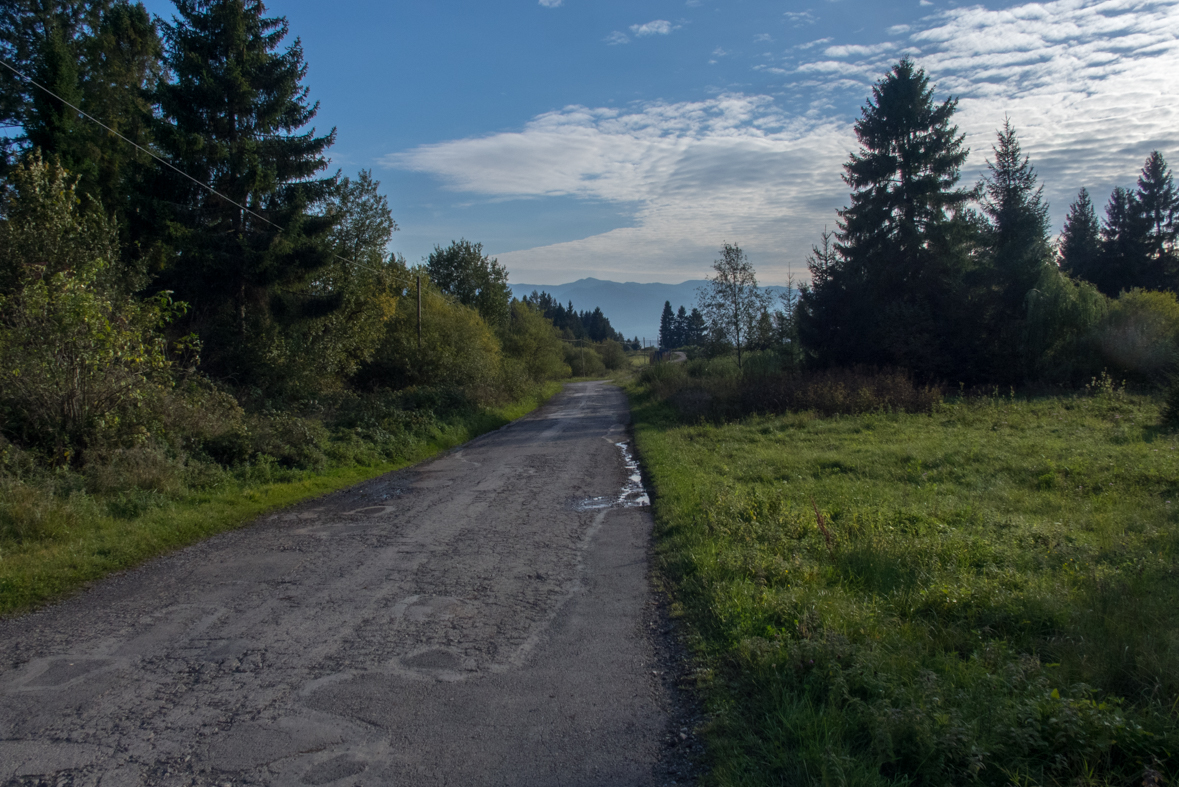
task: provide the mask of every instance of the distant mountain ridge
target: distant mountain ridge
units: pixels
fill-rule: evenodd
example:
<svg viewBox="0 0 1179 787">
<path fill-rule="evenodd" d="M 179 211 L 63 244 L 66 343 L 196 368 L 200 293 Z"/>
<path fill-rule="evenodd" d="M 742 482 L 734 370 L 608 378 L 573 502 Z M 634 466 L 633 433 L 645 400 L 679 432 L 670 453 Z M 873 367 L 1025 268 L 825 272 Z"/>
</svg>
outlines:
<svg viewBox="0 0 1179 787">
<path fill-rule="evenodd" d="M 678 284 L 618 282 L 593 278 L 584 278 L 570 283 L 557 285 L 510 284 L 514 296 L 520 298 L 530 295 L 533 291 L 546 291 L 564 305 L 571 301 L 577 311 L 591 311 L 598 306 L 615 329 L 629 339 L 637 336 L 653 344 L 657 341 L 660 317 L 665 302 L 670 302 L 674 311 L 682 305 L 689 311 L 697 304 L 697 289 L 707 284 L 706 280 L 690 280 Z M 764 287 L 775 296 L 787 291 L 787 287 Z"/>
</svg>

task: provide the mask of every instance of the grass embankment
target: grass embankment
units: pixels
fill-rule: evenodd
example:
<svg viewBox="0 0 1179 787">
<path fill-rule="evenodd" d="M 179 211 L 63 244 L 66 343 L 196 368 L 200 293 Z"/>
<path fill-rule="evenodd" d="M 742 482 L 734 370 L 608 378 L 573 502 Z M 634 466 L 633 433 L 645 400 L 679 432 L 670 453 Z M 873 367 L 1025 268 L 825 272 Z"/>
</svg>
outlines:
<svg viewBox="0 0 1179 787">
<path fill-rule="evenodd" d="M 1024 400 L 999 397 L 946 402 L 926 414 L 878 414 L 821 418 L 812 412 L 687 425 L 668 403 L 632 389 L 637 443 L 655 493 L 659 566 L 699 659 L 701 688 L 714 720 L 707 732 L 714 784 L 730 785 L 809 784 L 885 785 L 1170 784 L 1179 778 L 1179 442 L 1160 427 L 1157 400 L 1114 394 Z"/>
<path fill-rule="evenodd" d="M 162 455 L 127 466 L 102 469 L 89 475 L 62 472 L 27 483 L 1 477 L 0 522 L 0 615 L 17 614 L 76 590 L 85 583 L 251 521 L 267 512 L 341 489 L 428 458 L 529 413 L 561 389 L 561 383 L 550 382 L 533 395 L 501 407 L 465 408 L 404 431 L 380 444 L 345 432 L 325 439 L 321 459 L 312 469 L 285 467 L 268 454 L 255 455 L 248 461 L 225 470 L 212 463 L 188 463 L 176 474 Z M 94 478 L 119 473 L 113 484 Z"/>
</svg>

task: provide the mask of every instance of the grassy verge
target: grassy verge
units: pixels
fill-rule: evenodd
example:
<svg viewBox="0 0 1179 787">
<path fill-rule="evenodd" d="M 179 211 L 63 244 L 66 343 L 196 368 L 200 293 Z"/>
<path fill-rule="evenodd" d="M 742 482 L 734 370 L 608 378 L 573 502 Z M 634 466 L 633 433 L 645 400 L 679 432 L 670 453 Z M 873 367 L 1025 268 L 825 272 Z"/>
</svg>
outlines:
<svg viewBox="0 0 1179 787">
<path fill-rule="evenodd" d="M 96 493 L 80 489 L 67 493 L 47 494 L 43 487 L 9 483 L 3 490 L 7 499 L 0 501 L 0 525 L 9 524 L 0 540 L 0 615 L 19 613 L 76 590 L 85 583 L 223 531 L 239 527 L 272 510 L 337 490 L 426 459 L 529 413 L 561 389 L 561 383 L 549 383 L 533 395 L 503 407 L 474 409 L 452 415 L 403 443 L 391 459 L 388 452 L 344 450 L 318 469 L 285 469 L 270 461 L 254 461 L 223 473 L 215 472 L 207 484 L 190 483 L 169 492 L 157 483 L 153 488 Z M 11 526 L 14 522 L 24 523 L 24 530 Z"/>
<path fill-rule="evenodd" d="M 988 785 L 1169 784 L 1179 777 L 1179 442 L 1159 427 L 1159 402 L 1145 397 L 1107 395 L 1027 399 L 997 398 L 944 402 L 928 414 L 876 414 L 822 418 L 811 412 L 687 424 L 670 404 L 631 388 L 637 443 L 655 493 L 659 565 L 698 656 L 700 685 L 714 720 L 708 732 L 713 784 Z"/>
</svg>

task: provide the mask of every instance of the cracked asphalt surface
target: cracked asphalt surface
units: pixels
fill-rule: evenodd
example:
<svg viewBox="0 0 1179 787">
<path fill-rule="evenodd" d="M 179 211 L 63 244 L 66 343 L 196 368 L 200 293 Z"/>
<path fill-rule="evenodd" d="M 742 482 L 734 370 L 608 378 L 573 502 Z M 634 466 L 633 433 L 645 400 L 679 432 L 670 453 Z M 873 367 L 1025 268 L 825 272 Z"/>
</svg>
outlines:
<svg viewBox="0 0 1179 787">
<path fill-rule="evenodd" d="M 617 502 L 628 477 L 618 443 L 627 439 L 628 405 L 617 387 L 578 382 L 531 415 L 438 458 L 279 513 L 102 582 L 58 605 L 0 623 L 0 783 L 68 785 L 646 785 L 665 778 L 671 699 L 651 621 L 652 595 L 647 576 L 651 511 Z"/>
</svg>

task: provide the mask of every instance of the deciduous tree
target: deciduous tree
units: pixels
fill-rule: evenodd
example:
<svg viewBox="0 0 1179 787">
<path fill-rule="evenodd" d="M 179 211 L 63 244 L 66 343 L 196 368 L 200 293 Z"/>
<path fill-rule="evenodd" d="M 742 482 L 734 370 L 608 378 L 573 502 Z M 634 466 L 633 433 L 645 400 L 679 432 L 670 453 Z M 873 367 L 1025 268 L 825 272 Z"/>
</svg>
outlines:
<svg viewBox="0 0 1179 787">
<path fill-rule="evenodd" d="M 713 262 L 714 275 L 708 278 L 708 284 L 699 290 L 699 308 L 714 335 L 725 339 L 736 349 L 738 366 L 742 367 L 743 351 L 748 348 L 756 323 L 768 306 L 769 298 L 759 287 L 756 277 L 756 273 L 746 253 L 737 245 L 725 242 L 721 248 L 721 257 Z"/>
<path fill-rule="evenodd" d="M 506 269 L 495 259 L 484 254 L 482 244 L 461 240 L 452 242 L 446 249 L 437 246 L 427 259 L 426 268 L 432 281 L 444 292 L 456 297 L 460 302 L 477 310 L 489 324 L 501 330 L 509 320 L 511 295 Z"/>
</svg>

